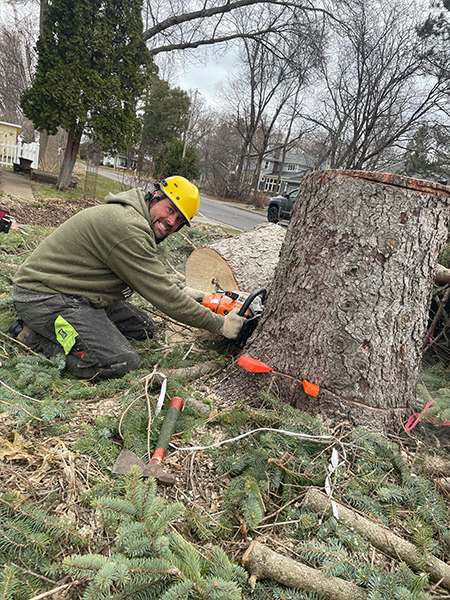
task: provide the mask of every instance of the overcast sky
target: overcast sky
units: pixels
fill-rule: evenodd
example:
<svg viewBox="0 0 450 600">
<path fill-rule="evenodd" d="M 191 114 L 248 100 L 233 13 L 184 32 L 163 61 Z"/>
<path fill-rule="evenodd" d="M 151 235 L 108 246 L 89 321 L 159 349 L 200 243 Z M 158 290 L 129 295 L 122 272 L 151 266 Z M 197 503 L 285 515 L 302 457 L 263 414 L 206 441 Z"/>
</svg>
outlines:
<svg viewBox="0 0 450 600">
<path fill-rule="evenodd" d="M 217 55 L 221 49 L 211 46 L 203 50 L 199 50 L 192 54 L 196 64 L 188 65 L 178 69 L 176 74 L 167 72 L 167 77 L 162 69 L 161 75 L 169 81 L 170 85 L 177 86 L 192 92 L 197 90 L 206 101 L 213 106 L 220 106 L 220 95 L 216 94 L 220 83 L 226 84 L 229 74 L 235 67 L 236 60 L 233 49 L 226 52 L 222 51 L 222 55 L 219 59 Z M 7 0 L 0 0 L 0 20 L 8 21 L 13 20 L 13 12 L 12 3 Z M 36 10 L 37 16 L 38 3 L 26 4 L 17 2 L 17 14 L 20 18 L 22 11 Z M 173 55 L 167 55 L 167 63 L 178 63 L 178 60 L 173 61 Z M 206 64 L 201 64 L 204 60 Z"/>
<path fill-rule="evenodd" d="M 222 56 L 219 60 L 211 55 L 204 66 L 190 66 L 178 72 L 178 86 L 188 91 L 197 89 L 198 91 L 208 103 L 214 106 L 220 105 L 220 96 L 218 93 L 218 85 L 227 83 L 229 74 L 235 69 L 236 61 L 235 53 L 231 50 Z"/>
</svg>

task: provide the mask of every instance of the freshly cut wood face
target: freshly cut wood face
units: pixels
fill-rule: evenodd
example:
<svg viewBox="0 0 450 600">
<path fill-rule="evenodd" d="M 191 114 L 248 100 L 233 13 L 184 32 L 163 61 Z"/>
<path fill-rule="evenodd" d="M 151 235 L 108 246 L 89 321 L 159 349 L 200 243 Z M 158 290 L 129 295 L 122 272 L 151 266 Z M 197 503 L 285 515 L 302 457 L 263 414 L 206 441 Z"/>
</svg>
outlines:
<svg viewBox="0 0 450 600">
<path fill-rule="evenodd" d="M 186 284 L 190 287 L 201 290 L 207 293 L 213 293 L 217 289 L 239 291 L 239 287 L 232 270 L 227 261 L 222 255 L 212 247 L 204 246 L 193 251 L 186 262 L 185 271 Z"/>
<path fill-rule="evenodd" d="M 273 278 L 286 232 L 285 228 L 273 223 L 263 223 L 242 234 L 228 237 L 207 246 L 203 246 L 193 251 L 187 260 L 185 270 L 186 285 L 193 288 L 202 290 L 206 293 L 212 293 L 219 289 L 231 291 L 244 291 L 250 293 L 256 289 L 269 287 Z"/>
</svg>

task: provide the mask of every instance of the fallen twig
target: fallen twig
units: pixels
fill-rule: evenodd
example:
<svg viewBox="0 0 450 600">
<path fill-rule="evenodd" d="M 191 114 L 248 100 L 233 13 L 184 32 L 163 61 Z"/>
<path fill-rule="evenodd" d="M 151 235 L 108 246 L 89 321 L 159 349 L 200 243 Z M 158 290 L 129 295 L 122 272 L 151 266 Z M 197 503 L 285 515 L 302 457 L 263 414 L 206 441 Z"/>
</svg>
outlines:
<svg viewBox="0 0 450 600">
<path fill-rule="evenodd" d="M 47 362 L 51 363 L 52 361 L 45 357 L 41 354 L 34 351 L 25 344 L 16 339 L 9 336 L 3 332 L 0 331 L 0 335 L 6 338 L 15 344 L 16 344 L 22 347 L 28 351 L 32 354 L 36 356 L 41 355 Z"/>
<path fill-rule="evenodd" d="M 197 364 L 193 366 L 189 367 L 185 367 L 174 369 L 167 372 L 173 377 L 185 377 L 191 379 L 195 379 L 203 375 L 211 373 L 215 369 L 217 368 L 217 362 L 213 361 L 209 361 Z"/>
<path fill-rule="evenodd" d="M 183 238 L 192 248 L 196 249 L 196 247 L 194 243 L 190 241 L 188 237 L 181 232 L 178 233 L 183 237 Z"/>
<path fill-rule="evenodd" d="M 52 595 L 67 589 L 75 585 L 78 585 L 79 581 L 74 581 L 57 587 L 40 594 L 39 595 L 32 598 L 29 600 L 41 600 Z"/>
</svg>

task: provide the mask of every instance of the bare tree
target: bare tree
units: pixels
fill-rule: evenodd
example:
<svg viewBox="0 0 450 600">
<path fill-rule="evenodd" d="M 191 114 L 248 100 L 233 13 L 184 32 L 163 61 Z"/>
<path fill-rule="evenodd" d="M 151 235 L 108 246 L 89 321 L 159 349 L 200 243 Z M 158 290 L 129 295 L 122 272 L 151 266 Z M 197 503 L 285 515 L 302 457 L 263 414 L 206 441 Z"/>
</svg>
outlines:
<svg viewBox="0 0 450 600">
<path fill-rule="evenodd" d="M 425 60 L 417 33 L 415 17 L 418 13 L 414 2 L 378 0 L 371 3 L 360 0 L 351 0 L 336 5 L 340 22 L 334 21 L 330 29 L 327 57 L 322 66 L 321 78 L 315 102 L 311 102 L 311 109 L 304 112 L 304 118 L 316 126 L 316 136 L 322 143 L 320 161 L 330 167 L 359 169 L 376 168 L 387 149 L 391 149 L 417 122 L 437 108 L 444 95 L 446 83 L 442 77 L 425 77 Z"/>
<path fill-rule="evenodd" d="M 239 54 L 241 65 L 239 70 L 223 90 L 222 96 L 226 101 L 229 113 L 234 115 L 236 129 L 241 137 L 240 152 L 232 192 L 233 196 L 239 197 L 243 194 L 247 195 L 252 187 L 257 189 L 262 162 L 270 149 L 271 141 L 283 110 L 303 86 L 311 70 L 317 62 L 321 47 L 320 42 L 321 32 L 320 23 L 301 19 L 290 23 L 290 39 L 267 34 L 259 41 L 245 39 L 241 40 L 241 50 Z M 263 9 L 254 13 L 251 18 L 241 19 L 239 25 L 241 31 L 251 29 L 251 23 L 255 20 L 261 23 L 263 18 L 272 17 L 272 24 L 280 18 L 280 14 L 270 15 Z M 281 147 L 279 135 L 275 144 Z"/>
<path fill-rule="evenodd" d="M 199 150 L 205 173 L 205 187 L 211 193 L 220 197 L 230 197 L 232 193 L 232 185 L 234 180 L 236 165 L 238 161 L 240 138 L 235 126 L 234 119 L 228 115 L 209 112 L 205 117 L 203 129 L 204 133 L 203 137 L 197 141 L 196 145 Z"/>
<path fill-rule="evenodd" d="M 185 0 L 159 1 L 147 0 L 145 6 L 147 28 L 144 33 L 144 37 L 148 42 L 153 54 L 182 49 L 192 49 L 242 39 L 262 40 L 268 33 L 275 33 L 281 38 L 288 39 L 292 24 L 300 19 L 314 18 L 319 14 L 334 19 L 333 14 L 309 1 L 303 2 L 299 0 L 233 0 L 224 2 L 220 0 L 207 0 L 196 5 Z M 254 21 L 252 26 L 243 31 L 235 28 L 235 15 L 250 14 L 262 9 L 273 15 L 278 15 L 275 23 L 265 19 L 259 22 Z M 277 44 L 272 44 L 272 49 L 277 53 Z"/>
<path fill-rule="evenodd" d="M 36 59 L 33 49 L 37 33 L 37 29 L 34 24 L 34 20 L 29 16 L 22 16 L 15 12 L 14 17 L 0 24 L 0 115 L 3 120 L 20 124 L 23 122 L 23 114 L 20 105 L 20 95 L 32 82 Z"/>
</svg>

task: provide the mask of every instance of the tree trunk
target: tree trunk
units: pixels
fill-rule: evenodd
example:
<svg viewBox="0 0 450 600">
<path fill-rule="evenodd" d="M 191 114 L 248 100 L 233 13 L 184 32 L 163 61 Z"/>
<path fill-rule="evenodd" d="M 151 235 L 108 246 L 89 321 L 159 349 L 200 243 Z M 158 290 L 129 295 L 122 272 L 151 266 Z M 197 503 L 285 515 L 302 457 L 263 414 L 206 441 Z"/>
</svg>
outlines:
<svg viewBox="0 0 450 600">
<path fill-rule="evenodd" d="M 437 259 L 447 239 L 450 196 L 450 188 L 438 184 L 385 174 L 356 171 L 325 170 L 309 174 L 302 182 L 282 249 L 280 259 L 260 324 L 245 349 L 245 354 L 262 361 L 277 371 L 289 375 L 240 373 L 234 380 L 241 398 L 243 389 L 254 398 L 256 388 L 269 385 L 286 402 L 334 424 L 344 422 L 354 425 L 364 425 L 382 431 L 398 428 L 413 411 L 417 379 L 420 367 L 422 342 L 426 327 Z M 302 378 L 321 386 L 318 398 L 305 395 L 301 383 Z"/>
<path fill-rule="evenodd" d="M 77 130 L 71 129 L 68 133 L 68 138 L 63 161 L 59 174 L 58 181 L 56 187 L 60 190 L 65 190 L 69 187 L 79 148 L 82 134 L 82 129 Z"/>
<path fill-rule="evenodd" d="M 49 136 L 48 132 L 44 130 L 40 133 L 39 140 L 39 160 L 38 167 L 43 170 L 45 170 L 45 166 L 46 162 L 45 157 L 46 155 Z"/>
<path fill-rule="evenodd" d="M 263 223 L 239 235 L 229 237 L 212 244 L 198 248 L 191 253 L 186 262 L 185 269 L 185 279 L 188 286 L 211 294 L 218 289 L 233 291 L 240 291 L 251 292 L 262 287 L 269 288 L 275 272 L 285 234 L 285 228 L 271 223 Z"/>
</svg>

